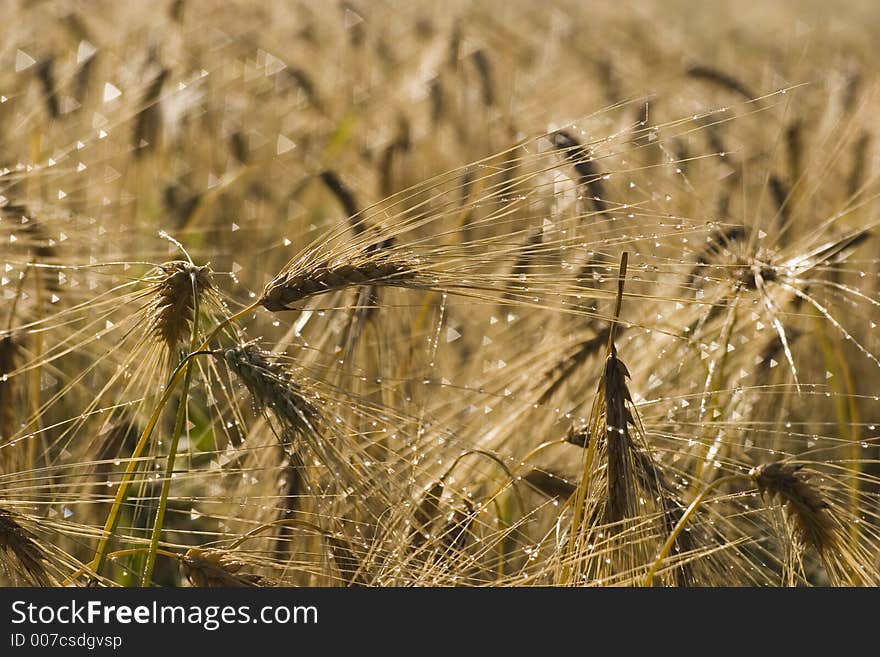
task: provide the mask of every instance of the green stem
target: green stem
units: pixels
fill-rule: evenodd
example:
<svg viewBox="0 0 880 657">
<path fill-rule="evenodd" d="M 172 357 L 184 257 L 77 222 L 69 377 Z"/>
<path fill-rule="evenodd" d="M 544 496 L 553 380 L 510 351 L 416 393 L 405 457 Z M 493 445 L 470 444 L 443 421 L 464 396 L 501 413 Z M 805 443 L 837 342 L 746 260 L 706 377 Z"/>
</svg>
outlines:
<svg viewBox="0 0 880 657">
<path fill-rule="evenodd" d="M 206 354 L 212 352 L 198 351 L 190 354 L 182 360 L 175 370 L 165 390 L 139 438 L 130 458 L 112 505 L 108 514 L 94 558 L 87 566 L 95 572 L 100 574 L 100 569 L 105 558 L 109 542 L 112 537 L 117 525 L 122 504 L 126 498 L 131 481 L 138 466 L 138 460 L 143 453 L 146 447 L 164 408 L 174 390 L 183 377 L 188 368 L 186 366 L 190 359 L 197 355 Z"/>
<path fill-rule="evenodd" d="M 167 459 L 165 476 L 163 481 L 149 548 L 142 578 L 142 586 L 148 587 L 151 582 L 160 540 L 164 525 L 164 519 L 170 491 L 170 487 L 179 441 L 182 434 L 186 417 L 187 403 L 191 380 L 191 368 L 188 364 L 185 373 L 184 381 L 172 438 Z"/>
<path fill-rule="evenodd" d="M 144 451 L 166 404 L 177 385 L 189 370 L 187 366 L 191 358 L 197 355 L 214 353 L 206 350 L 211 341 L 217 336 L 222 329 L 257 308 L 260 302 L 258 301 L 219 323 L 198 349 L 187 355 L 176 368 L 163 394 L 148 421 L 133 451 L 107 517 L 95 555 L 88 567 L 96 573 L 100 574 L 100 569 L 106 556 L 108 545 L 116 529 L 122 504 L 126 498 L 130 484 L 138 465 L 137 461 Z"/>
<path fill-rule="evenodd" d="M 220 332 L 224 328 L 258 308 L 261 304 L 261 301 L 258 301 L 245 308 L 220 322 L 212 331 L 200 346 L 198 347 L 198 351 L 200 351 L 208 349 L 210 343 Z"/>
</svg>

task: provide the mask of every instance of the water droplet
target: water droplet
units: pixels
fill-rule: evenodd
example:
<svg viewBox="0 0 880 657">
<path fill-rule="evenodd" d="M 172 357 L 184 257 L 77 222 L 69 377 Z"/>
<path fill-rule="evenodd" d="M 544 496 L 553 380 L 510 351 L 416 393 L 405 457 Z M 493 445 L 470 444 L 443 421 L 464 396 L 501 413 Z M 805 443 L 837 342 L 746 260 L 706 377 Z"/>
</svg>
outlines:
<svg viewBox="0 0 880 657">
<path fill-rule="evenodd" d="M 15 60 L 15 72 L 20 72 L 28 68 L 36 63 L 36 60 L 28 54 L 21 50 L 17 50 Z"/>
<path fill-rule="evenodd" d="M 119 98 L 122 94 L 121 90 L 110 82 L 106 82 L 104 86 L 103 95 L 103 102 L 106 103 L 110 102 Z"/>
</svg>

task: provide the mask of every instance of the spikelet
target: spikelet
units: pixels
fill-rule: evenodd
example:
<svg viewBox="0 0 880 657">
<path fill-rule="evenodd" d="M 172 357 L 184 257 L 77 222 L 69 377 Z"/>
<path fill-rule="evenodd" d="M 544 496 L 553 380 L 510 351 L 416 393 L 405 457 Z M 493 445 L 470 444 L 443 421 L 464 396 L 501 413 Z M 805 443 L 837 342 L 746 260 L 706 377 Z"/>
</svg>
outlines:
<svg viewBox="0 0 880 657">
<path fill-rule="evenodd" d="M 803 466 L 777 461 L 759 466 L 751 470 L 750 474 L 761 494 L 770 500 L 779 499 L 787 511 L 792 522 L 795 541 L 802 546 L 811 547 L 821 554 L 834 548 L 836 541 L 836 523 L 819 489 L 809 482 L 808 478 L 802 471 Z"/>
<path fill-rule="evenodd" d="M 633 402 L 626 383 L 629 373 L 625 365 L 612 350 L 606 361 L 604 372 L 604 392 L 606 408 L 606 442 L 608 458 L 608 480 L 607 521 L 616 522 L 633 515 L 636 507 L 635 496 L 635 478 L 632 457 L 633 446 L 629 428 L 634 422 L 631 412 L 625 405 Z"/>
<path fill-rule="evenodd" d="M 165 344 L 168 350 L 172 352 L 188 338 L 195 308 L 196 298 L 213 289 L 211 270 L 206 266 L 196 266 L 184 261 L 167 262 L 161 266 L 162 279 L 155 285 L 155 296 L 150 307 L 151 324 L 150 330 L 157 340 Z"/>
<path fill-rule="evenodd" d="M 260 299 L 260 303 L 269 311 L 277 312 L 289 309 L 292 304 L 311 296 L 355 286 L 374 285 L 405 287 L 424 287 L 424 282 L 414 268 L 413 263 L 381 257 L 353 263 L 335 263 L 327 261 L 302 268 L 287 268 L 267 284 Z"/>
<path fill-rule="evenodd" d="M 271 411 L 287 428 L 299 434 L 313 433 L 319 419 L 319 413 L 316 407 L 307 399 L 288 373 L 279 364 L 270 362 L 256 346 L 250 342 L 224 351 L 223 357 L 230 369 L 235 372 L 253 396 L 258 408 Z"/>
<path fill-rule="evenodd" d="M 33 586 L 47 586 L 51 585 L 51 579 L 46 571 L 44 553 L 32 537 L 15 519 L 13 513 L 0 507 L 0 552 L 8 558 L 0 559 L 0 569 L 5 570 L 15 579 L 15 574 L 20 574 L 27 584 Z"/>
</svg>

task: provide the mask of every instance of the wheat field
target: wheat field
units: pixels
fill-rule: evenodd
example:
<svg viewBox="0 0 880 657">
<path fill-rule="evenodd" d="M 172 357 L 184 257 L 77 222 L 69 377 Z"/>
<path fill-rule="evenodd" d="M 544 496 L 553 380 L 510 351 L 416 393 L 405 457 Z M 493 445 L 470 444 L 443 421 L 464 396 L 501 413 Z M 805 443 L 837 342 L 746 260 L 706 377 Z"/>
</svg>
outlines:
<svg viewBox="0 0 880 657">
<path fill-rule="evenodd" d="M 880 7 L 871 2 L 507 1 L 234 1 L 4 0 L 0 10 L 0 330 L 0 584 L 10 586 L 870 586 L 880 583 L 880 330 L 878 67 L 874 50 Z"/>
</svg>

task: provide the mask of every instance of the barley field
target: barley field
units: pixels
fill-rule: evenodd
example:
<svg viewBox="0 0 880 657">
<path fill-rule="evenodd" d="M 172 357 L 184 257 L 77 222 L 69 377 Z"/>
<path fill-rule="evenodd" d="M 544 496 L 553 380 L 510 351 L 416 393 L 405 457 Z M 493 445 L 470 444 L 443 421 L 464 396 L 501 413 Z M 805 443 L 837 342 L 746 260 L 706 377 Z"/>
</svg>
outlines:
<svg viewBox="0 0 880 657">
<path fill-rule="evenodd" d="M 880 582 L 880 304 L 877 26 L 880 8 L 875 2 L 464 0 L 221 1 L 1 0 L 0 33 L 0 584 L 7 586 L 874 586 Z"/>
</svg>

